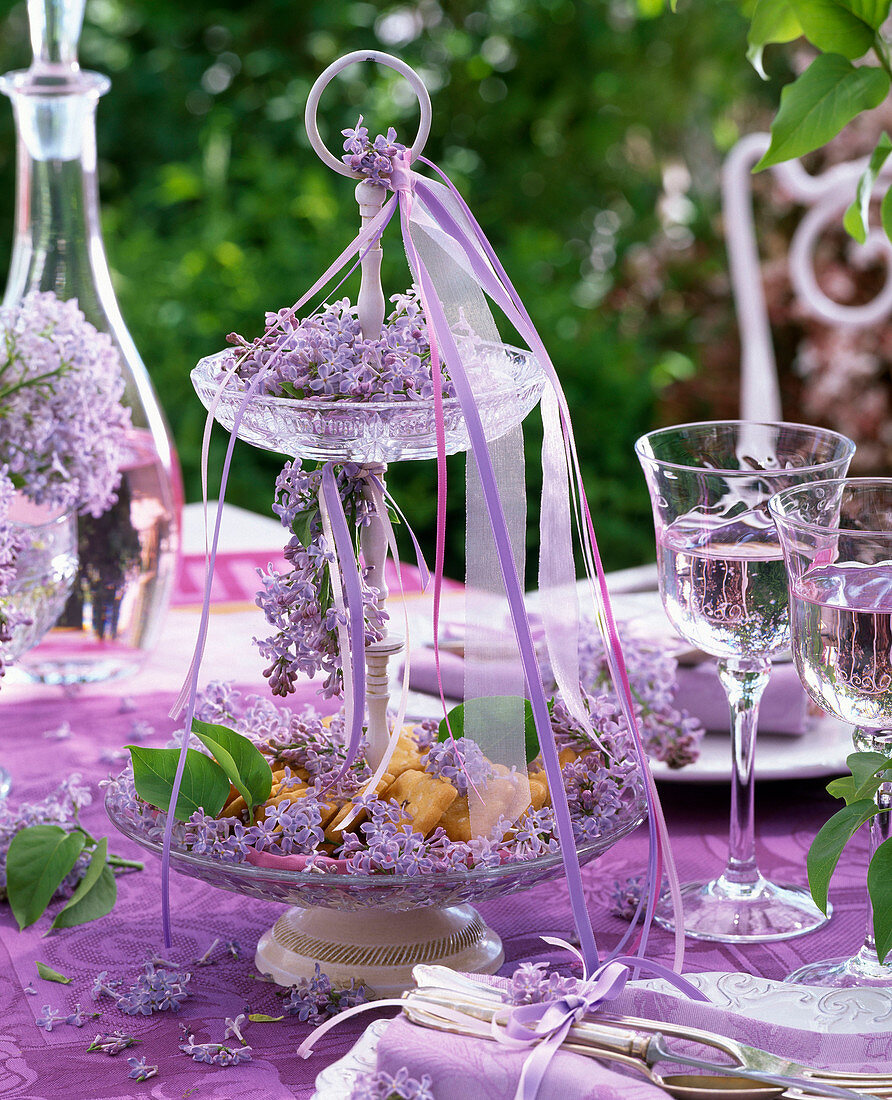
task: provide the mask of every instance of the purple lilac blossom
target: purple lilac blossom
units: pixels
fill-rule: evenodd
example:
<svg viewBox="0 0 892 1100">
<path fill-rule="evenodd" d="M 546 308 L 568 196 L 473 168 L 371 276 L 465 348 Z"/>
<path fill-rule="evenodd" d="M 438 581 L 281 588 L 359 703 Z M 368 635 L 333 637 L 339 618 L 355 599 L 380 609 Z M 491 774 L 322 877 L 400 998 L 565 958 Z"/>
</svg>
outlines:
<svg viewBox="0 0 892 1100">
<path fill-rule="evenodd" d="M 336 558 L 324 539 L 318 505 L 321 469 L 304 471 L 299 460 L 287 463 L 277 479 L 275 511 L 292 535 L 284 550 L 291 569 L 285 574 L 272 567 L 260 574 L 263 586 L 256 600 L 276 634 L 255 641 L 262 656 L 271 663 L 264 671 L 274 695 L 284 696 L 293 692 L 298 675 L 312 677 L 321 671 L 327 674 L 322 690 L 324 698 L 342 693 L 343 675 L 337 626 L 346 625 L 346 616 L 335 608 L 330 592 L 328 573 Z M 344 464 L 337 473 L 337 483 L 348 524 L 358 529 L 370 523 L 370 506 L 365 493 L 369 470 L 354 464 Z M 361 578 L 366 644 L 382 639 L 387 615 L 378 602 L 379 593 Z"/>
<path fill-rule="evenodd" d="M 479 791 L 484 790 L 488 782 L 495 774 L 492 765 L 485 757 L 478 744 L 470 738 L 462 737 L 432 743 L 423 760 L 425 772 L 449 781 L 456 789 L 460 796 L 468 794 L 469 784 Z"/>
<path fill-rule="evenodd" d="M 631 876 L 624 880 L 618 880 L 614 882 L 609 902 L 609 910 L 611 914 L 627 921 L 631 921 L 635 918 L 645 885 L 645 875 Z M 668 885 L 665 879 L 661 885 L 660 899 L 668 894 Z M 644 911 L 642 906 L 640 913 Z"/>
<path fill-rule="evenodd" d="M 44 1004 L 41 1014 L 35 1021 L 36 1025 L 48 1032 L 52 1032 L 54 1026 L 66 1022 L 65 1014 L 58 1010 Z"/>
<path fill-rule="evenodd" d="M 117 996 L 117 1006 L 123 1012 L 129 1015 L 151 1015 L 157 1011 L 167 1011 L 178 1012 L 182 1002 L 190 994 L 187 987 L 192 975 L 188 972 L 158 969 L 150 962 L 146 962 L 144 972 L 123 995 Z"/>
<path fill-rule="evenodd" d="M 334 988 L 329 978 L 316 962 L 313 978 L 302 978 L 299 983 L 291 987 L 283 1006 L 285 1013 L 291 1016 L 296 1016 L 300 1022 L 315 1025 L 347 1009 L 368 1002 L 367 991 L 363 985 L 357 985 L 352 978 L 348 987 Z"/>
<path fill-rule="evenodd" d="M 127 1059 L 130 1070 L 128 1074 L 128 1078 L 138 1081 L 143 1081 L 158 1075 L 158 1065 L 147 1065 L 147 1058 L 140 1058 L 132 1057 Z"/>
<path fill-rule="evenodd" d="M 304 400 L 332 400 L 401 402 L 432 399 L 434 392 L 427 327 L 416 288 L 412 287 L 405 293 L 390 297 L 394 307 L 385 320 L 380 337 L 363 338 L 356 308 L 343 298 L 298 321 L 292 308 L 266 314 L 264 334 L 251 342 L 233 333 L 227 338 L 236 349 L 219 364 L 223 372 L 238 362 L 237 376 L 247 384 L 263 371 L 258 393 Z M 443 396 L 452 397 L 455 392 L 444 368 L 443 375 Z"/>
<path fill-rule="evenodd" d="M 44 731 L 43 736 L 45 739 L 58 741 L 67 740 L 71 737 L 73 731 L 69 721 L 64 719 L 59 726 Z"/>
<path fill-rule="evenodd" d="M 139 1042 L 135 1037 L 118 1031 L 97 1034 L 87 1048 L 88 1052 L 103 1052 L 111 1056 L 115 1055 Z"/>
<path fill-rule="evenodd" d="M 17 626 L 29 624 L 30 619 L 15 608 L 8 598 L 16 577 L 16 565 L 18 557 L 24 548 L 24 541 L 19 528 L 9 521 L 9 513 L 16 491 L 7 466 L 3 464 L 0 468 L 0 678 L 5 673 L 5 667 L 2 646 L 12 641 L 13 632 Z"/>
<path fill-rule="evenodd" d="M 642 781 L 633 753 L 632 741 L 614 702 L 607 695 L 593 696 L 583 693 L 583 700 L 600 743 L 593 745 L 586 731 L 573 717 L 561 701 L 557 700 L 552 707 L 552 723 L 556 744 L 559 749 L 571 748 L 579 754 L 577 758 L 563 765 L 562 773 L 576 839 L 580 843 L 592 842 L 614 827 L 631 818 L 643 799 Z"/>
<path fill-rule="evenodd" d="M 378 134 L 374 140 L 370 142 L 368 129 L 362 125 L 364 119 L 360 114 L 356 127 L 344 129 L 341 134 L 346 138 L 343 145 L 346 155 L 342 157 L 343 162 L 354 172 L 362 174 L 371 183 L 384 187 L 390 187 L 393 168 L 393 160 L 398 153 L 405 152 L 406 146 L 396 140 L 396 129 L 389 127 L 386 136 Z"/>
<path fill-rule="evenodd" d="M 119 354 L 110 337 L 89 323 L 74 301 L 62 301 L 51 291 L 28 294 L 17 307 L 0 311 L 4 339 L 0 345 L 0 408 L 0 446 L 12 477 L 37 504 L 47 503 L 99 517 L 114 502 L 131 422 L 129 411 L 121 403 L 125 391 Z"/>
<path fill-rule="evenodd" d="M 548 972 L 546 964 L 541 963 L 522 963 L 512 976 L 508 993 L 513 1005 L 524 1005 L 552 1001 L 577 992 L 580 983 L 575 978 L 563 976 L 555 972 Z"/>
<path fill-rule="evenodd" d="M 677 663 L 670 652 L 654 643 L 625 633 L 623 639 L 623 652 L 630 680 L 636 716 L 645 750 L 649 755 L 673 768 L 679 768 L 696 761 L 704 731 L 698 720 L 674 705 Z M 620 711 L 609 671 L 604 643 L 595 624 L 585 622 L 580 633 L 579 658 L 581 683 L 586 692 L 613 704 L 613 712 L 608 719 L 626 729 L 627 725 Z M 547 690 L 557 691 L 546 653 L 541 653 L 543 682 Z M 596 733 L 601 728 L 592 716 Z"/>
<path fill-rule="evenodd" d="M 426 1100 L 435 1100 L 435 1095 L 432 1089 L 432 1080 L 429 1074 L 423 1074 L 420 1079 L 411 1077 L 408 1068 L 403 1065 L 394 1075 L 383 1069 L 379 1069 L 356 1075 L 348 1100 Z"/>
<path fill-rule="evenodd" d="M 245 1013 L 241 1013 L 234 1018 L 226 1017 L 225 1021 L 224 1040 L 231 1037 L 236 1039 L 244 1045 L 247 1045 L 242 1033 L 242 1029 L 246 1027 L 249 1019 Z"/>
<path fill-rule="evenodd" d="M 193 1034 L 188 1034 L 183 1042 L 179 1044 L 179 1049 L 190 1056 L 196 1062 L 225 1067 L 237 1065 L 252 1060 L 252 1048 L 248 1046 L 232 1048 L 220 1043 L 207 1043 L 201 1044 L 195 1043 L 195 1038 Z"/>
<path fill-rule="evenodd" d="M 81 1007 L 80 1003 L 76 1003 L 73 1012 L 66 1017 L 65 1022 L 70 1025 L 79 1028 L 84 1025 L 88 1017 Z M 90 1016 L 98 1015 L 98 1013 L 91 1013 Z"/>
<path fill-rule="evenodd" d="M 644 875 L 631 876 L 624 880 L 616 880 L 612 891 L 609 911 L 613 915 L 627 921 L 632 921 L 638 912 L 641 899 L 644 880 Z"/>
<path fill-rule="evenodd" d="M 411 734 L 422 753 L 426 752 L 437 739 L 439 731 L 439 720 L 435 719 L 425 719 L 412 726 Z"/>
</svg>

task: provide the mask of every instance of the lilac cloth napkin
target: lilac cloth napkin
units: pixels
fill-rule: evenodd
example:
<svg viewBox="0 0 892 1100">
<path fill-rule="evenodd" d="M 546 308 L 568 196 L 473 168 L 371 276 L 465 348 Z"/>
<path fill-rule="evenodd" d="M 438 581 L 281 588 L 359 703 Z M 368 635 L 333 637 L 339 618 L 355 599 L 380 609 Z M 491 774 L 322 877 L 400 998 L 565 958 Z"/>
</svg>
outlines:
<svg viewBox="0 0 892 1100">
<path fill-rule="evenodd" d="M 759 729 L 763 732 L 800 735 L 806 732 L 807 700 L 792 662 L 775 664 L 760 704 Z M 729 708 L 713 662 L 705 662 L 693 667 L 679 667 L 677 677 L 676 706 L 699 718 L 706 729 L 727 733 L 730 725 Z M 438 691 L 434 652 L 429 648 L 423 648 L 412 652 L 410 670 L 410 687 L 414 690 L 436 695 Z M 440 667 L 444 693 L 447 699 L 459 699 L 463 697 L 464 663 L 462 657 L 447 651 L 440 651 Z"/>
<path fill-rule="evenodd" d="M 808 731 L 807 697 L 802 687 L 795 667 L 792 661 L 774 664 L 759 706 L 759 731 L 765 733 L 800 735 Z M 730 727 L 729 706 L 713 662 L 709 661 L 690 667 L 682 666 L 678 668 L 675 704 L 699 719 L 706 730 L 727 733 Z"/>
<path fill-rule="evenodd" d="M 526 1054 L 505 1048 L 493 1041 L 463 1037 L 416 1026 L 398 1016 L 386 1029 L 378 1045 L 378 1068 L 393 1074 L 405 1066 L 416 1080 L 428 1073 L 437 1100 L 512 1100 Z M 551 1061 L 539 1092 L 541 1100 L 562 1096 L 576 1100 L 663 1100 L 668 1094 L 642 1077 L 623 1077 L 595 1060 L 560 1050 Z"/>
</svg>

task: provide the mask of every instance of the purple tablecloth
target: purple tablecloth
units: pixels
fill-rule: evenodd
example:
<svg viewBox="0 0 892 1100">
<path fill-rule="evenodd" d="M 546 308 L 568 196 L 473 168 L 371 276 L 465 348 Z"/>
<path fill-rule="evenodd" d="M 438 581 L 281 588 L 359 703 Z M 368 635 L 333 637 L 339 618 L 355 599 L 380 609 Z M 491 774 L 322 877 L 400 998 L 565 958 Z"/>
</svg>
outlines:
<svg viewBox="0 0 892 1100">
<path fill-rule="evenodd" d="M 175 945 L 165 953 L 160 937 L 159 862 L 147 855 L 145 871 L 118 878 L 119 900 L 112 914 L 91 924 L 45 936 L 47 919 L 20 934 L 6 905 L 0 907 L 0 1095 L 37 1100 L 189 1097 L 193 1100 L 309 1097 L 318 1070 L 347 1051 L 374 1014 L 347 1023 L 323 1038 L 313 1058 L 302 1062 L 293 1053 L 308 1029 L 291 1016 L 278 1023 L 250 1023 L 245 1037 L 255 1051 L 252 1063 L 226 1068 L 197 1064 L 178 1049 L 183 1024 L 200 1041 L 223 1041 L 225 1019 L 247 1010 L 278 1016 L 282 1006 L 275 987 L 254 979 L 253 954 L 257 938 L 282 912 L 281 906 L 234 895 L 173 874 L 172 880 Z M 106 758 L 130 740 L 133 721 L 148 721 L 155 729 L 146 744 L 164 745 L 174 728 L 165 715 L 184 670 L 196 620 L 195 611 L 179 607 L 171 613 L 158 654 L 138 677 L 115 686 L 93 687 L 68 700 L 59 690 L 4 683 L 0 703 L 0 757 L 14 777 L 13 801 L 32 800 L 50 792 L 64 776 L 79 771 L 94 787 L 95 803 L 83 816 L 93 835 L 109 835 L 112 851 L 139 858 L 139 849 L 114 832 L 104 813 L 96 782 L 122 766 Z M 865 924 L 865 846 L 857 839 L 844 859 L 831 892 L 836 914 L 824 930 L 797 940 L 743 947 L 690 943 L 686 960 L 689 970 L 732 970 L 780 978 L 800 963 L 853 950 L 860 942 Z M 763 869 L 785 881 L 804 882 L 805 854 L 811 839 L 834 805 L 819 781 L 791 781 L 763 783 L 757 791 L 758 855 Z M 728 799 L 726 787 L 694 787 L 677 781 L 663 784 L 662 793 L 682 879 L 718 871 L 726 850 Z M 565 887 L 559 880 L 521 894 L 481 904 L 481 913 L 504 939 L 507 974 L 522 960 L 560 957 L 537 938 L 541 932 L 566 936 L 572 932 Z M 184 965 L 203 954 L 215 938 L 220 940 L 208 966 L 192 967 L 191 995 L 179 1014 L 127 1017 L 107 998 L 92 1003 L 90 990 L 99 971 L 133 982 L 147 956 L 156 951 Z M 626 926 L 607 912 L 614 882 L 643 870 L 647 838 L 641 830 L 584 870 L 594 924 L 604 947 L 614 943 Z M 229 604 L 225 615 L 212 620 L 208 670 L 245 684 L 260 683 L 260 657 L 233 641 L 260 629 L 255 612 Z M 75 1003 L 103 1014 L 80 1029 L 62 1023 L 49 1034 L 34 1023 L 45 1004 L 70 1013 Z M 140 1045 L 114 1057 L 85 1051 L 94 1034 L 117 1029 L 137 1035 Z M 128 1080 L 127 1056 L 136 1054 L 159 1066 L 159 1076 L 142 1083 Z M 52 984 L 36 977 L 35 959 L 72 978 L 71 985 Z M 671 937 L 658 929 L 652 947 L 667 962 Z M 66 740 L 45 737 L 67 719 L 73 732 Z M 243 949 L 239 960 L 224 945 L 234 939 Z M 136 709 L 122 711 L 123 696 L 131 696 Z M 32 997 L 23 991 L 30 982 L 38 993 Z"/>
</svg>

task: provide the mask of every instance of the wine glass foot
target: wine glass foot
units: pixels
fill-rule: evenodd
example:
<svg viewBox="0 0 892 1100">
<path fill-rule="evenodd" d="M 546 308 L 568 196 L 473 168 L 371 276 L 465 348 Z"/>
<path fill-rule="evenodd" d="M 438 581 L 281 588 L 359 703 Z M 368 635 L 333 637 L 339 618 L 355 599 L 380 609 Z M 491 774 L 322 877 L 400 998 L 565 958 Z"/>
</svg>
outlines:
<svg viewBox="0 0 892 1100">
<path fill-rule="evenodd" d="M 804 935 L 822 926 L 829 919 L 817 907 L 806 888 L 772 883 L 761 877 L 754 883 L 743 885 L 731 882 L 723 876 L 708 882 L 687 884 L 681 887 L 684 931 L 691 938 L 718 942 L 741 943 L 771 942 Z M 670 898 L 666 894 L 656 908 L 655 919 L 659 925 L 670 930 L 675 928 Z"/>
<path fill-rule="evenodd" d="M 803 966 L 786 977 L 785 982 L 836 988 L 885 987 L 892 986 L 892 965 L 881 963 L 875 951 L 867 947 L 862 947 L 854 956 L 835 958 Z"/>
<path fill-rule="evenodd" d="M 5 799 L 11 789 L 12 783 L 10 773 L 4 768 L 0 767 L 0 800 Z"/>
</svg>

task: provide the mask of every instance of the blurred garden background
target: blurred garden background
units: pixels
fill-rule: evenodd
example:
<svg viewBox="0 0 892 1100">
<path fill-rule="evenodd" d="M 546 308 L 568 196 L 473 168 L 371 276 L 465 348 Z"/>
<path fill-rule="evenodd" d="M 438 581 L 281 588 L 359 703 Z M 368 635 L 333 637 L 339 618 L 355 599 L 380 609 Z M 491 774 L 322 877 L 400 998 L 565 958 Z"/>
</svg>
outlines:
<svg viewBox="0 0 892 1100">
<path fill-rule="evenodd" d="M 306 94 L 321 69 L 344 52 L 372 46 L 398 54 L 422 73 L 435 105 L 428 153 L 457 183 L 500 254 L 551 352 L 570 400 L 605 562 L 614 569 L 653 558 L 652 528 L 645 490 L 631 447 L 638 434 L 660 423 L 737 414 L 737 337 L 721 232 L 718 171 L 723 157 L 741 134 L 768 126 L 781 87 L 798 65 L 799 44 L 768 51 L 769 83 L 760 81 L 746 61 L 746 21 L 733 0 L 680 0 L 675 14 L 660 0 L 433 0 L 392 4 L 329 0 L 88 0 L 80 63 L 111 75 L 112 89 L 99 105 L 98 124 L 103 227 L 121 306 L 166 410 L 184 468 L 187 500 L 199 495 L 197 467 L 204 413 L 188 382 L 195 360 L 222 347 L 231 330 L 252 337 L 262 329 L 264 311 L 291 304 L 354 235 L 358 223 L 351 183 L 322 166 L 308 146 L 302 122 Z M 771 266 L 772 243 L 782 245 L 788 212 L 781 206 L 770 218 L 764 237 L 787 415 L 860 433 L 862 464 L 888 474 L 888 359 L 879 333 L 868 346 L 826 347 L 829 336 L 795 313 Z M 324 95 L 321 112 L 332 150 L 362 109 L 372 134 L 393 123 L 404 140 L 414 135 L 417 116 L 412 95 L 394 74 L 367 65 L 353 67 Z M 391 471 L 391 484 L 413 525 L 431 546 L 435 504 L 433 463 L 408 463 Z M 279 460 L 239 444 L 230 500 L 268 512 Z M 0 267 L 7 267 L 12 231 L 15 150 L 11 111 L 0 107 Z M 0 8 L 0 72 L 29 62 L 25 3 Z M 851 365 L 844 386 L 860 386 L 859 423 L 848 423 L 826 369 L 841 356 Z M 404 289 L 407 276 L 397 231 L 385 243 L 385 287 L 390 293 Z M 540 482 L 536 425 L 532 416 L 528 433 L 528 481 L 533 512 Z M 462 498 L 453 493 L 450 567 L 456 573 L 463 542 Z"/>
</svg>

